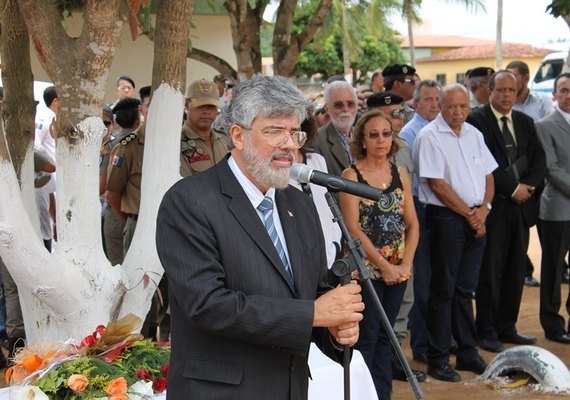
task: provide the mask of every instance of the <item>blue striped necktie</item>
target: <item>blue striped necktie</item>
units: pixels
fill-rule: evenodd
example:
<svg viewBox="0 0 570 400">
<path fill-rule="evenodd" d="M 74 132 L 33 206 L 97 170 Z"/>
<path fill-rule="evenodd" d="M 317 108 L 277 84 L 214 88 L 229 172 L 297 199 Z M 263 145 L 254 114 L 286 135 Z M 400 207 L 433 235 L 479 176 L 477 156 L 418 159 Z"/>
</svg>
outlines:
<svg viewBox="0 0 570 400">
<path fill-rule="evenodd" d="M 267 231 L 289 276 L 291 282 L 294 286 L 294 281 L 293 272 L 289 263 L 286 256 L 284 248 L 280 240 L 274 225 L 273 216 L 273 200 L 269 197 L 264 197 L 264 198 L 257 208 L 263 213 L 264 224 Z"/>
</svg>

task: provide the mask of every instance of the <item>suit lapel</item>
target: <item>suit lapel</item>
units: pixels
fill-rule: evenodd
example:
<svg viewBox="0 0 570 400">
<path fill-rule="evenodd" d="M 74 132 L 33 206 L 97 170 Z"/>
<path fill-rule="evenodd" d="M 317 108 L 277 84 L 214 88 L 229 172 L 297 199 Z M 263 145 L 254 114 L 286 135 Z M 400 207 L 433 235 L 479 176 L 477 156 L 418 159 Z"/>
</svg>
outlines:
<svg viewBox="0 0 570 400">
<path fill-rule="evenodd" d="M 524 124 L 515 110 L 513 110 L 512 113 L 513 124 L 514 130 L 514 134 L 516 138 L 516 142 L 518 149 L 519 153 L 519 157 L 526 154 L 526 149 L 528 146 L 528 134 L 525 133 L 527 128 Z"/>
<path fill-rule="evenodd" d="M 489 121 L 490 121 L 493 133 L 498 144 L 499 150 L 502 156 L 504 166 L 508 166 L 509 162 L 508 161 L 508 156 L 506 152 L 506 145 L 503 136 L 502 131 L 493 113 L 489 104 L 484 106 L 484 111 L 487 115 L 486 116 Z"/>
<path fill-rule="evenodd" d="M 300 283 L 307 281 L 303 277 L 303 273 L 302 262 L 300 253 L 301 245 L 299 237 L 298 223 L 295 217 L 294 206 L 288 202 L 286 191 L 282 190 L 277 190 L 275 195 L 276 199 L 276 205 L 286 241 L 289 258 L 298 293 L 301 294 L 302 287 L 299 287 Z"/>
<path fill-rule="evenodd" d="M 278 270 L 280 274 L 294 293 L 294 290 L 284 266 L 257 212 L 252 206 L 250 201 L 231 170 L 226 159 L 219 164 L 223 163 L 218 170 L 218 175 L 222 193 L 229 197 L 229 210 L 234 216 L 238 222 L 265 256 L 271 261 L 272 266 Z M 280 213 L 281 220 L 283 224 L 283 218 Z M 287 244 L 289 247 L 289 240 Z"/>
<path fill-rule="evenodd" d="M 557 110 L 553 112 L 552 117 L 553 122 L 558 125 L 561 130 L 561 131 L 569 133 L 570 131 L 570 125 L 568 122 L 562 115 L 558 110 Z"/>
</svg>

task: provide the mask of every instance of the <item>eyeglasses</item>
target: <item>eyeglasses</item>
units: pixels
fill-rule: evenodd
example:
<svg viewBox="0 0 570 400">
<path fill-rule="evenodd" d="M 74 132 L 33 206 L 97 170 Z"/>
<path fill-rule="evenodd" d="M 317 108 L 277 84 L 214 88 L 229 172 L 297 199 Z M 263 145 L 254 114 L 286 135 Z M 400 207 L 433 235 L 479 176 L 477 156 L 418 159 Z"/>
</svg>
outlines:
<svg viewBox="0 0 570 400">
<path fill-rule="evenodd" d="M 269 145 L 273 147 L 279 147 L 286 143 L 290 135 L 294 144 L 296 148 L 301 148 L 305 143 L 307 139 L 307 132 L 300 130 L 294 130 L 290 131 L 285 129 L 277 128 L 268 128 L 261 130 L 256 130 L 252 128 L 243 128 L 250 131 L 255 131 L 260 133 L 264 135 L 267 139 Z"/>
<path fill-rule="evenodd" d="M 364 137 L 365 136 L 371 139 L 378 139 L 381 134 L 383 138 L 389 138 L 393 136 L 393 131 L 391 130 L 385 130 L 381 132 L 376 131 L 372 131 L 367 133 L 364 133 Z"/>
<path fill-rule="evenodd" d="M 404 109 L 402 108 L 400 109 L 396 109 L 391 111 L 390 114 L 393 117 L 391 118 L 397 119 L 404 116 Z"/>
<path fill-rule="evenodd" d="M 109 127 L 112 123 L 112 121 L 104 120 L 103 119 L 103 124 L 107 127 Z"/>
<path fill-rule="evenodd" d="M 131 86 L 125 85 L 124 86 L 120 86 L 119 85 L 118 90 L 126 91 L 128 91 L 126 90 L 131 91 L 135 89 Z"/>
<path fill-rule="evenodd" d="M 401 80 L 401 82 L 410 84 L 411 85 L 415 86 L 415 79 L 406 78 L 406 79 Z"/>
<path fill-rule="evenodd" d="M 356 106 L 356 102 L 354 101 L 345 101 L 347 102 L 341 101 L 337 101 L 332 104 L 334 109 L 341 109 L 345 107 L 345 106 L 349 108 L 355 108 Z"/>
</svg>

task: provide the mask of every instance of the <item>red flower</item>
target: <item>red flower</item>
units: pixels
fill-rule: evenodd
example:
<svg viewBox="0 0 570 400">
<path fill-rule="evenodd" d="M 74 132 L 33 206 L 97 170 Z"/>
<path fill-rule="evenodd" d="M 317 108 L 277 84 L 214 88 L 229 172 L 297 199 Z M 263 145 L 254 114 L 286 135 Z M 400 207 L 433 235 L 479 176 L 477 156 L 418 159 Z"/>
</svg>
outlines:
<svg viewBox="0 0 570 400">
<path fill-rule="evenodd" d="M 136 375 L 137 379 L 141 380 L 150 381 L 151 379 L 150 373 L 146 370 L 142 369 L 137 369 L 136 371 Z"/>
<path fill-rule="evenodd" d="M 154 379 L 153 384 L 153 388 L 157 393 L 161 393 L 165 390 L 167 386 L 167 380 L 161 377 L 158 377 Z"/>
<path fill-rule="evenodd" d="M 161 369 L 161 374 L 166 378 L 164 379 L 168 379 L 169 368 L 169 364 L 164 364 Z"/>
</svg>

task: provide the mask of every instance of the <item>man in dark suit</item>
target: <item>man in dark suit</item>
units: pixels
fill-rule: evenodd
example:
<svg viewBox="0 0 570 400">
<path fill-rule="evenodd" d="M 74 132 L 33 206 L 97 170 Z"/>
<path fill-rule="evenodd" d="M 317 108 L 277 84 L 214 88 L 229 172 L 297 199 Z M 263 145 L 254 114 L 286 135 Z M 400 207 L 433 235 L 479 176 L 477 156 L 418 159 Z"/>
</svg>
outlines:
<svg viewBox="0 0 570 400">
<path fill-rule="evenodd" d="M 477 315 L 476 322 L 481 348 L 497 353 L 505 349 L 502 343 L 527 344 L 535 344 L 536 338 L 517 333 L 516 327 L 524 283 L 526 264 L 526 246 L 530 227 L 536 224 L 538 218 L 535 188 L 540 185 L 546 173 L 545 154 L 537 138 L 533 120 L 525 114 L 512 109 L 516 99 L 516 78 L 511 71 L 501 70 L 492 75 L 490 81 L 490 103 L 471 112 L 467 120 L 482 132 L 486 143 L 499 165 L 493 174 L 495 181 L 495 195 L 487 224 L 487 241 L 477 291 Z"/>
<path fill-rule="evenodd" d="M 555 79 L 553 93 L 557 101 L 555 111 L 536 123 L 538 136 L 545 150 L 547 166 L 547 182 L 541 198 L 540 209 L 540 221 L 542 229 L 541 242 L 542 248 L 540 302 L 540 320 L 547 339 L 566 344 L 570 344 L 570 321 L 567 328 L 564 324 L 564 319 L 559 313 L 561 302 L 561 295 L 560 288 L 562 267 L 565 254 L 570 246 L 570 73 L 564 73 Z M 566 302 L 566 312 L 570 314 L 570 294 Z"/>
<path fill-rule="evenodd" d="M 223 120 L 230 137 L 231 152 L 227 158 L 207 171 L 180 181 L 167 192 L 160 206 L 157 223 L 157 250 L 169 280 L 172 327 L 172 349 L 169 378 L 168 399 L 306 399 L 308 394 L 308 350 L 313 339 L 328 356 L 339 359 L 343 345 L 354 345 L 358 338 L 358 325 L 364 305 L 361 301 L 360 286 L 352 284 L 332 289 L 326 283 L 327 270 L 324 241 L 317 212 L 310 198 L 300 191 L 288 185 L 290 168 L 294 159 L 293 150 L 304 145 L 306 134 L 300 130 L 300 123 L 305 118 L 307 103 L 300 92 L 284 78 L 258 75 L 235 88 L 232 102 L 224 112 Z"/>
<path fill-rule="evenodd" d="M 349 147 L 350 137 L 356 116 L 357 108 L 357 96 L 353 87 L 346 81 L 341 80 L 328 83 L 325 88 L 324 99 L 325 103 L 324 108 L 330 118 L 330 122 L 326 125 L 318 129 L 317 134 L 309 146 L 324 157 L 326 161 L 328 172 L 335 175 L 340 176 L 344 170 L 352 163 Z"/>
</svg>

